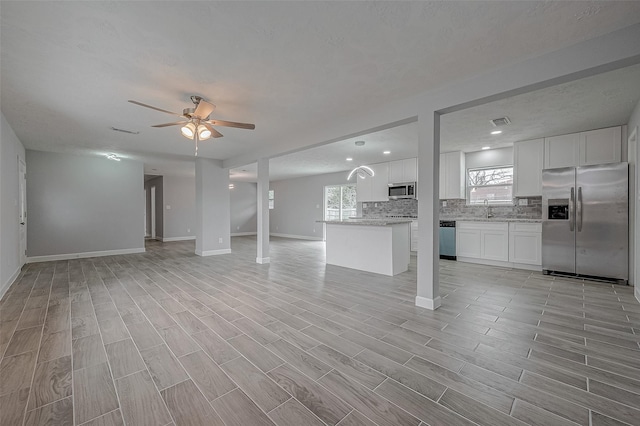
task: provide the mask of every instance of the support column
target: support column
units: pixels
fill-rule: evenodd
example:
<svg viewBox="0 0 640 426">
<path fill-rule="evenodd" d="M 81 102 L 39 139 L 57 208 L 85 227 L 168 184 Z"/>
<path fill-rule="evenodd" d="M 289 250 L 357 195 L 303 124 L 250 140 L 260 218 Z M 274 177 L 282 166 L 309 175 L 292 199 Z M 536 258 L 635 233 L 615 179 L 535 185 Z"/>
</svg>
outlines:
<svg viewBox="0 0 640 426">
<path fill-rule="evenodd" d="M 441 305 L 439 290 L 439 181 L 440 127 L 440 114 L 427 110 L 418 115 L 418 138 L 419 142 L 418 157 L 418 192 L 419 200 L 418 204 L 419 218 L 419 241 L 417 257 L 417 294 L 415 302 L 416 306 L 434 310 Z"/>
<path fill-rule="evenodd" d="M 257 242 L 257 253 L 256 262 L 262 264 L 270 263 L 269 250 L 269 201 L 268 197 L 269 187 L 269 158 L 259 158 L 257 164 Z"/>
<path fill-rule="evenodd" d="M 228 170 L 223 168 L 220 160 L 197 158 L 195 163 L 196 175 L 196 244 L 195 255 L 206 256 L 230 253 L 230 209 L 229 176 Z"/>
</svg>

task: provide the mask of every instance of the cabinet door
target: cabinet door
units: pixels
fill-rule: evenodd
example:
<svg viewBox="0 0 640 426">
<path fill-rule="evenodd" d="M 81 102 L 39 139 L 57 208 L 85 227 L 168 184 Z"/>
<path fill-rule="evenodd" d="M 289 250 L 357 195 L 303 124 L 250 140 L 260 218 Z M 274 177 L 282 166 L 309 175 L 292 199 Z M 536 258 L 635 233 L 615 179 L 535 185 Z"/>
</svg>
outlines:
<svg viewBox="0 0 640 426">
<path fill-rule="evenodd" d="M 417 158 L 410 158 L 408 159 L 402 160 L 403 166 L 403 174 L 404 182 L 417 182 Z"/>
<path fill-rule="evenodd" d="M 508 230 L 482 230 L 482 258 L 484 259 L 500 261 L 508 261 L 509 257 L 508 254 Z"/>
<path fill-rule="evenodd" d="M 510 231 L 509 236 L 509 262 L 536 265 L 542 266 L 541 257 L 541 233 L 535 232 L 526 232 Z"/>
<path fill-rule="evenodd" d="M 445 159 L 447 154 L 440 154 L 440 158 L 439 179 L 439 199 L 447 199 L 446 188 L 446 163 Z"/>
<path fill-rule="evenodd" d="M 388 196 L 389 162 L 375 164 L 370 166 L 374 171 L 374 177 L 368 179 L 372 182 L 371 197 L 371 201 L 388 201 Z"/>
<path fill-rule="evenodd" d="M 537 139 L 535 140 L 514 143 L 514 196 L 522 197 L 527 196 L 542 196 L 542 173 L 544 157 L 544 139 Z"/>
<path fill-rule="evenodd" d="M 599 129 L 580 133 L 579 139 L 580 153 L 580 166 L 620 162 L 621 156 L 621 126 L 609 128 Z"/>
<path fill-rule="evenodd" d="M 458 226 L 456 229 L 456 255 L 460 257 L 478 258 L 482 258 L 481 245 L 481 229 L 466 229 L 463 227 Z"/>
<path fill-rule="evenodd" d="M 400 183 L 404 182 L 404 165 L 403 160 L 399 160 L 395 161 L 388 162 L 389 167 L 388 176 L 388 183 Z"/>
<path fill-rule="evenodd" d="M 544 163 L 544 169 L 567 167 L 577 166 L 579 161 L 579 134 L 572 134 L 549 137 L 544 139 L 545 142 L 544 153 L 545 158 Z"/>
<path fill-rule="evenodd" d="M 440 199 L 465 199 L 465 172 L 466 174 L 465 165 L 464 153 L 459 151 L 441 154 L 440 159 Z"/>
</svg>

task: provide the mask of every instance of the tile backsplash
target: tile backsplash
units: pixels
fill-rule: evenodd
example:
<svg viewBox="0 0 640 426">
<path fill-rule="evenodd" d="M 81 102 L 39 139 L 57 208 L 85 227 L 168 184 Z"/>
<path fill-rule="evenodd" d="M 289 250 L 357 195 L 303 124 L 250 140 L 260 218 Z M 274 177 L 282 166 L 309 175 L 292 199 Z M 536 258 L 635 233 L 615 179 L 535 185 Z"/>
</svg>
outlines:
<svg viewBox="0 0 640 426">
<path fill-rule="evenodd" d="M 358 209 L 362 217 L 412 216 L 418 216 L 418 200 L 412 199 L 400 199 L 387 201 L 358 203 Z M 514 206 L 491 206 L 491 212 L 495 218 L 541 219 L 542 215 L 542 197 L 518 198 L 518 200 L 527 200 L 527 206 L 518 205 Z M 486 214 L 486 210 L 485 206 L 467 205 L 465 199 L 451 199 L 447 200 L 440 200 L 440 216 L 454 218 L 483 218 Z M 443 201 L 446 201 L 447 206 L 443 207 Z"/>
</svg>

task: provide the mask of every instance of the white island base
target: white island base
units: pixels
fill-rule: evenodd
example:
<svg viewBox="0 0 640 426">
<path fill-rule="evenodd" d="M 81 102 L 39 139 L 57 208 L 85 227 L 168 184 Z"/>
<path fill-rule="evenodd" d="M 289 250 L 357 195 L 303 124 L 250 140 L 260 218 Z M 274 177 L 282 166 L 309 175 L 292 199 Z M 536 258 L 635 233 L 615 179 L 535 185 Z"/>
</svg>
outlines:
<svg viewBox="0 0 640 426">
<path fill-rule="evenodd" d="M 326 224 L 326 263 L 349 268 L 392 276 L 407 271 L 410 259 L 410 222 L 400 223 L 371 224 L 357 223 L 331 223 L 329 220 Z"/>
</svg>

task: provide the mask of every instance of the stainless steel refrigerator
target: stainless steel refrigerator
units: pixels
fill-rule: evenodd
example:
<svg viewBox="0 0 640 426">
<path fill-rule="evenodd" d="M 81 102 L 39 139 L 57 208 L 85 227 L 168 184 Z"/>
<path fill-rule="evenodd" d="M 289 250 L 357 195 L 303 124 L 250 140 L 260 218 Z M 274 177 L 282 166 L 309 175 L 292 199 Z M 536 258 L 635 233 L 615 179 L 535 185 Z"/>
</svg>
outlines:
<svg viewBox="0 0 640 426">
<path fill-rule="evenodd" d="M 628 242 L 629 238 L 628 215 L 628 163 L 614 163 L 601 165 L 552 169 L 543 170 L 543 189 L 542 206 L 543 210 L 542 243 L 542 267 L 544 273 L 558 272 L 585 276 L 615 279 L 626 283 L 628 279 Z"/>
</svg>

